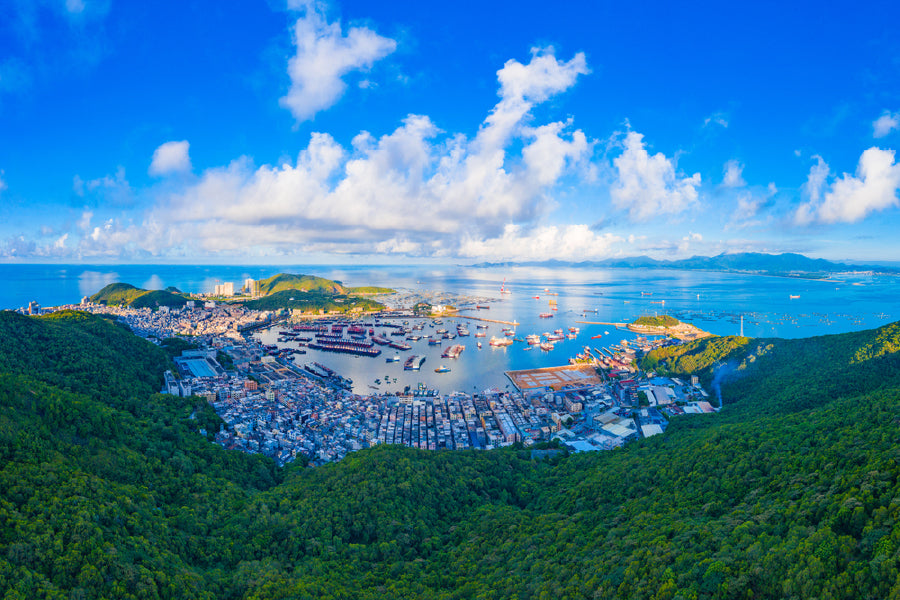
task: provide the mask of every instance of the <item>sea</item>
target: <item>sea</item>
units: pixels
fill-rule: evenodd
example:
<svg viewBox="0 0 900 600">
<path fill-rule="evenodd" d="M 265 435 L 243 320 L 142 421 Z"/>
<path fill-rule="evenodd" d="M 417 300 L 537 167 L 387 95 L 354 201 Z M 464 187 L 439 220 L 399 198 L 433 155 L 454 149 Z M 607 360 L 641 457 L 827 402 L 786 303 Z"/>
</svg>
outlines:
<svg viewBox="0 0 900 600">
<path fill-rule="evenodd" d="M 0 309 L 16 309 L 34 301 L 45 307 L 76 303 L 112 282 L 123 282 L 151 290 L 173 286 L 184 292 L 212 293 L 215 284 L 232 281 L 238 289 L 246 278 L 262 279 L 280 272 L 315 275 L 353 286 L 381 286 L 414 293 L 440 292 L 484 299 L 477 303 L 491 308 L 465 310 L 460 315 L 516 323 L 515 338 L 578 327 L 575 338 L 562 340 L 550 352 L 519 342 L 498 349 L 487 344 L 491 336 L 502 337 L 505 324 L 489 322 L 485 338 L 475 338 L 477 321 L 446 317 L 442 326 L 425 319 L 422 334 L 432 334 L 440 326 L 453 332 L 457 323 L 466 322 L 472 335 L 444 341 L 443 346 L 429 346 L 426 340 L 411 342 L 413 349 L 402 353 L 386 347 L 379 358 L 358 357 L 311 350 L 295 357 L 297 363 L 317 361 L 354 380 L 353 392 L 365 394 L 400 391 L 406 387 L 469 392 L 510 387 L 506 371 L 562 365 L 587 346 L 595 351 L 637 336 L 612 324 L 630 322 L 640 316 L 668 314 L 717 335 L 794 338 L 833 334 L 875 328 L 900 319 L 900 277 L 866 272 L 837 274 L 827 279 L 807 279 L 721 272 L 636 269 L 436 266 L 432 265 L 348 266 L 322 265 L 270 266 L 172 265 L 36 265 L 0 264 Z M 403 362 L 412 353 L 427 358 L 419 371 L 404 371 Z M 466 347 L 457 359 L 441 359 L 441 349 L 458 342 Z M 276 343 L 278 327 L 257 334 L 264 343 Z M 439 366 L 450 367 L 449 373 L 435 373 Z M 400 362 L 385 362 L 400 353 Z M 553 314 L 552 318 L 540 318 L 540 313 Z"/>
</svg>

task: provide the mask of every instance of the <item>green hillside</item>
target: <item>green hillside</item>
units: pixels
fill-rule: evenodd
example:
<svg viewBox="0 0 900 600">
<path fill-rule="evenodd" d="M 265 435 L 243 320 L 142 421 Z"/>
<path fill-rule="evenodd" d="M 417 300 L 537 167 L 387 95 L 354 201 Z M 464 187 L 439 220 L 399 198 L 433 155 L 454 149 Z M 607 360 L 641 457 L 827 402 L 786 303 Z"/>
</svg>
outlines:
<svg viewBox="0 0 900 600">
<path fill-rule="evenodd" d="M 259 293 L 264 296 L 287 290 L 308 291 L 318 291 L 335 294 L 345 294 L 346 292 L 341 283 L 334 281 L 310 275 L 297 275 L 281 273 L 262 280 L 258 282 Z"/>
<path fill-rule="evenodd" d="M 110 283 L 96 293 L 89 297 L 90 302 L 110 305 L 127 304 L 147 291 L 126 283 Z"/>
<path fill-rule="evenodd" d="M 673 327 L 681 323 L 676 319 L 668 315 L 662 315 L 658 316 L 641 316 L 634 321 L 634 325 L 641 325 L 653 327 Z"/>
<path fill-rule="evenodd" d="M 188 300 L 175 288 L 169 288 L 165 290 L 159 290 L 147 291 L 126 283 L 111 283 L 89 298 L 90 302 L 109 305 L 124 305 L 136 308 L 156 308 L 160 306 L 179 307 L 184 306 Z"/>
<path fill-rule="evenodd" d="M 0 312 L 0 598 L 380 598 L 646 598 L 898 598 L 900 589 L 900 327 L 800 340 L 713 338 L 649 356 L 655 368 L 694 372 L 721 390 L 725 409 L 716 414 L 674 419 L 666 433 L 611 451 L 532 461 L 528 449 L 428 452 L 386 445 L 362 451 L 322 468 L 278 468 L 262 457 L 226 451 L 206 441 L 220 421 L 203 401 L 155 394 L 169 360 L 165 352 L 103 318 L 72 312 L 40 318 Z"/>
<path fill-rule="evenodd" d="M 295 290 L 283 290 L 257 299 L 243 302 L 244 307 L 252 310 L 271 311 L 283 309 L 298 309 L 304 311 L 316 311 L 323 310 L 327 312 L 335 311 L 342 312 L 348 312 L 356 308 L 366 311 L 372 311 L 384 308 L 382 304 L 364 297 L 330 293 L 318 290 L 307 292 Z"/>
</svg>

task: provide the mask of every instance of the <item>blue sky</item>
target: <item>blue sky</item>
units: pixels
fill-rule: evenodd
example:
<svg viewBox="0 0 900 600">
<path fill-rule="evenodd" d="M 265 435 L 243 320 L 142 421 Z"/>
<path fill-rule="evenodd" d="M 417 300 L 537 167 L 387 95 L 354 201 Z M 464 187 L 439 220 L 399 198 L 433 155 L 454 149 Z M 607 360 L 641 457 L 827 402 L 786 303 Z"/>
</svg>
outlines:
<svg viewBox="0 0 900 600">
<path fill-rule="evenodd" d="M 900 260 L 900 36 L 895 34 L 900 11 L 895 3 L 641 3 L 573 2 L 556 8 L 544 2 L 269 2 L 265 3 L 175 2 L 137 3 L 112 0 L 13 0 L 0 9 L 0 260 L 7 262 L 155 262 L 254 263 L 530 260 L 549 258 L 580 260 L 646 254 L 662 259 L 740 251 L 793 252 L 839 260 Z"/>
</svg>

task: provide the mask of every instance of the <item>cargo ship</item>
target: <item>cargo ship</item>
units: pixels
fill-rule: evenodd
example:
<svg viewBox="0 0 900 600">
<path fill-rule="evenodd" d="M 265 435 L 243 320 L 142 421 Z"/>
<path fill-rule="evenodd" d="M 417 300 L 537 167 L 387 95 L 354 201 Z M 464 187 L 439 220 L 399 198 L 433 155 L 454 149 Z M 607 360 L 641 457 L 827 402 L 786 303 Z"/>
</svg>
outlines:
<svg viewBox="0 0 900 600">
<path fill-rule="evenodd" d="M 375 357 L 381 355 L 381 350 L 373 347 L 371 342 L 364 342 L 348 340 L 322 340 L 320 339 L 315 342 L 310 342 L 308 347 L 312 349 L 317 350 L 363 356 Z"/>
</svg>

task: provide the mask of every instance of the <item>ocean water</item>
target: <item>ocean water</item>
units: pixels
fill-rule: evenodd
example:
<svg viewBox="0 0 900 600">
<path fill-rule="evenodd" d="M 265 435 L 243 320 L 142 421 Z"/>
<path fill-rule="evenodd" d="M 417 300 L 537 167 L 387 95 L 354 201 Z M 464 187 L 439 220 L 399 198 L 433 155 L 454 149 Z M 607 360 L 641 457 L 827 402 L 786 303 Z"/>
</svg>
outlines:
<svg viewBox="0 0 900 600">
<path fill-rule="evenodd" d="M 475 339 L 475 322 L 468 323 L 472 336 L 443 342 L 442 347 L 459 342 L 467 348 L 457 360 L 440 358 L 441 347 L 427 345 L 427 341 L 412 342 L 413 350 L 400 353 L 402 360 L 411 353 L 427 356 L 420 372 L 403 371 L 403 364 L 384 362 L 395 351 L 387 348 L 379 358 L 365 358 L 311 351 L 297 362 L 316 360 L 353 379 L 356 392 L 393 391 L 421 383 L 446 391 L 506 387 L 505 370 L 561 365 L 587 345 L 593 348 L 616 344 L 635 335 L 611 326 L 577 322 L 626 323 L 642 315 L 669 314 L 718 335 L 739 334 L 743 315 L 743 333 L 748 336 L 797 338 L 874 328 L 900 319 L 900 277 L 859 274 L 840 275 L 824 281 L 727 273 L 641 269 L 474 268 L 453 266 L 236 266 L 132 265 L 104 266 L 72 265 L 0 265 L 0 308 L 17 308 L 34 299 L 44 307 L 76 302 L 116 280 L 152 290 L 174 286 L 185 292 L 210 292 L 217 283 L 232 281 L 238 286 L 248 277 L 259 279 L 281 272 L 310 274 L 337 280 L 351 286 L 374 285 L 410 290 L 441 291 L 495 299 L 488 309 L 464 314 L 519 323 L 517 337 L 576 326 L 582 330 L 575 339 L 558 342 L 549 353 L 520 342 L 504 348 L 491 348 L 487 342 L 492 335 L 500 336 L 503 325 L 491 324 L 486 337 Z M 274 343 L 277 331 L 260 334 L 266 343 Z M 453 331 L 457 320 L 446 318 L 444 327 Z M 376 385 L 374 380 L 390 377 L 391 385 Z M 443 364 L 452 372 L 439 374 L 433 370 Z M 538 318 L 541 312 L 554 312 L 551 319 Z M 503 281 L 512 294 L 499 294 Z M 558 310 L 550 311 L 549 300 L 556 300 Z M 432 333 L 435 328 L 427 326 L 422 333 Z"/>
</svg>

